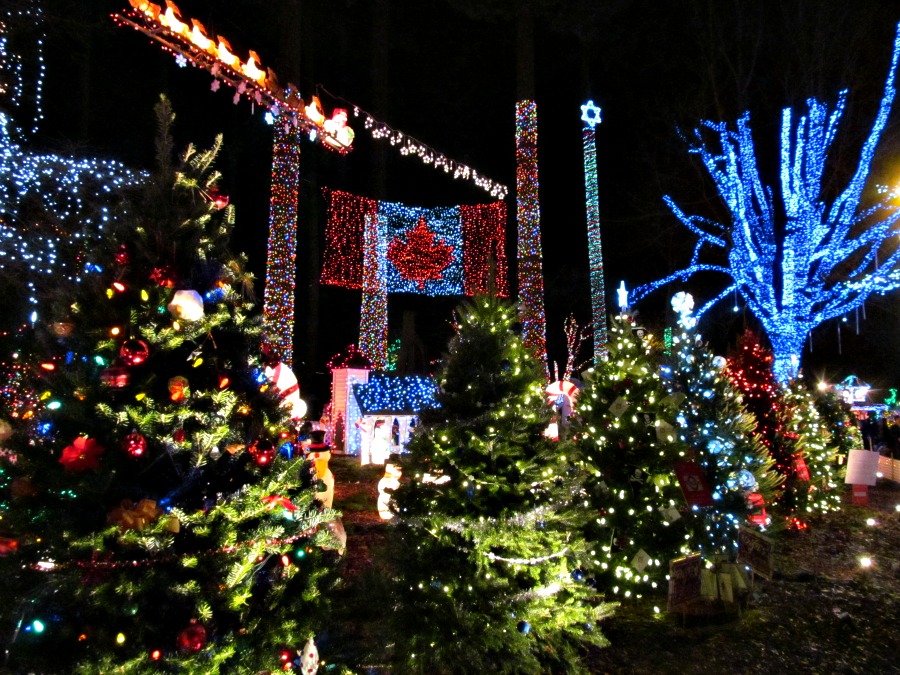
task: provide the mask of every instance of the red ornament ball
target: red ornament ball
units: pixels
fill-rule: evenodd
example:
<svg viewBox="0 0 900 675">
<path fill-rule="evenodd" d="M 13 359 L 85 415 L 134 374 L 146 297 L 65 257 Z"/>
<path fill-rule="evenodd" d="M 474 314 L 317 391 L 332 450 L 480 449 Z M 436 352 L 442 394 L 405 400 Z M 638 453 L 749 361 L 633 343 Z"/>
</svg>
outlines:
<svg viewBox="0 0 900 675">
<path fill-rule="evenodd" d="M 186 437 L 186 433 L 183 428 L 178 428 L 173 433 L 173 440 L 178 443 L 184 442 Z"/>
<path fill-rule="evenodd" d="M 207 631 L 201 624 L 196 622 L 196 620 L 192 620 L 191 624 L 180 632 L 177 637 L 177 645 L 179 650 L 185 653 L 199 652 L 205 646 L 207 639 Z"/>
<path fill-rule="evenodd" d="M 130 339 L 123 343 L 120 348 L 119 355 L 122 362 L 127 366 L 137 366 L 145 362 L 149 356 L 150 352 L 149 346 L 145 341 L 138 339 Z"/>
<path fill-rule="evenodd" d="M 127 247 L 123 243 L 116 254 L 115 259 L 116 263 L 121 266 L 127 265 L 129 262 L 129 255 Z"/>
<path fill-rule="evenodd" d="M 147 443 L 146 438 L 139 433 L 133 432 L 125 436 L 122 440 L 121 446 L 123 450 L 133 457 L 137 458 L 143 455 L 147 448 Z"/>
<path fill-rule="evenodd" d="M 256 440 L 248 447 L 248 451 L 253 458 L 255 463 L 260 466 L 267 466 L 271 464 L 275 457 L 276 451 L 274 444 L 270 441 L 266 440 Z"/>
</svg>

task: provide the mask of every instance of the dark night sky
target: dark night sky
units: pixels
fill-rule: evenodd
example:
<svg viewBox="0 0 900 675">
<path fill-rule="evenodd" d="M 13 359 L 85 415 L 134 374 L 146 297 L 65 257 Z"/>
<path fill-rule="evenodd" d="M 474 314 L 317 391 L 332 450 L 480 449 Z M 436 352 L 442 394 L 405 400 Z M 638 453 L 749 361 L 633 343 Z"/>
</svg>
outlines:
<svg viewBox="0 0 900 675">
<path fill-rule="evenodd" d="M 677 134 L 703 118 L 732 120 L 749 108 L 759 147 L 777 151 L 780 109 L 814 95 L 831 102 L 841 87 L 851 91 L 836 167 L 847 171 L 878 102 L 900 8 L 889 0 L 612 0 L 539 2 L 535 44 L 545 285 L 551 357 L 565 361 L 562 322 L 572 312 L 584 324 L 590 313 L 579 105 L 590 97 L 604 108 L 603 123 L 598 129 L 601 218 L 610 307 L 620 278 L 631 288 L 663 275 L 688 261 L 693 239 L 665 208 L 661 196 L 671 194 L 686 211 L 716 214 L 720 208 L 710 182 Z M 291 2 L 252 0 L 182 0 L 181 11 L 229 39 L 240 55 L 253 48 L 283 79 L 295 81 L 306 99 L 318 85 L 372 113 L 375 117 L 510 187 L 509 212 L 514 215 L 516 60 L 514 24 L 502 8 L 525 3 L 439 0 L 425 3 L 408 0 Z M 247 101 L 232 105 L 230 90 L 210 91 L 211 77 L 204 70 L 178 68 L 171 57 L 134 30 L 116 27 L 108 13 L 125 9 L 128 0 L 44 0 L 48 20 L 46 118 L 38 143 L 46 149 L 120 159 L 134 166 L 151 167 L 153 148 L 153 105 L 162 91 L 174 101 L 177 144 L 207 145 L 217 132 L 226 136 L 219 168 L 239 217 L 235 249 L 246 251 L 259 277 L 265 265 L 271 132 Z M 431 206 L 490 201 L 487 194 L 374 141 L 358 122 L 355 149 L 344 159 L 308 143 L 302 149 L 304 227 L 325 227 L 320 188 L 325 186 L 412 205 Z M 859 336 L 844 330 L 839 355 L 834 322 L 816 330 L 806 369 L 837 379 L 854 372 L 877 387 L 900 386 L 896 331 L 900 326 L 899 295 L 871 302 Z M 305 332 L 304 312 L 311 275 L 300 240 L 295 368 L 308 389 L 323 391 L 326 359 L 358 337 L 359 292 L 321 287 L 320 331 L 314 346 Z M 431 359 L 438 357 L 450 333 L 450 310 L 458 300 L 391 297 L 391 328 L 399 331 L 401 311 L 413 308 Z M 700 325 L 721 354 L 749 317 L 725 304 Z M 900 166 L 890 167 L 891 149 L 900 150 L 900 108 L 885 133 L 873 183 L 896 181 Z M 673 286 L 638 306 L 643 323 L 661 327 Z M 284 43 L 290 31 L 300 52 L 300 73 L 285 73 Z M 688 287 L 701 300 L 719 285 L 700 278 Z M 376 178 L 372 170 L 379 152 L 384 154 L 387 172 Z M 377 5 L 387 12 L 385 32 L 377 38 Z M 286 21 L 281 11 L 295 3 L 299 20 Z M 380 58 L 387 64 L 379 83 L 374 81 Z M 323 94 L 326 110 L 342 104 Z M 472 7 L 481 13 L 473 18 L 462 10 Z"/>
</svg>

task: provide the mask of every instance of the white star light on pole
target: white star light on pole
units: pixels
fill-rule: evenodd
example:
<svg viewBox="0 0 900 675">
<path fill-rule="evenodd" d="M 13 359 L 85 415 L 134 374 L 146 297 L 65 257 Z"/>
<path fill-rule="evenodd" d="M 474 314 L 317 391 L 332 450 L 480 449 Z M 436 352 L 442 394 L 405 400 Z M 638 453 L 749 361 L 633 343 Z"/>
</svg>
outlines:
<svg viewBox="0 0 900 675">
<path fill-rule="evenodd" d="M 581 121 L 584 121 L 587 126 L 593 128 L 598 124 L 602 122 L 601 113 L 601 108 L 595 105 L 591 99 L 584 105 L 580 106 L 582 111 Z"/>
</svg>

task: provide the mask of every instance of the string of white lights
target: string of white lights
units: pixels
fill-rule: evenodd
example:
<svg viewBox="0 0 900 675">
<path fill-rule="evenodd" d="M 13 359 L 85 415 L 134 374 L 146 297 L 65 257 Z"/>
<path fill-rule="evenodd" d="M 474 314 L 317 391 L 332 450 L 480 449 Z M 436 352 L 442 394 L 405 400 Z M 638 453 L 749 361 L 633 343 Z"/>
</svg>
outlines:
<svg viewBox="0 0 900 675">
<path fill-rule="evenodd" d="M 399 153 L 404 156 L 418 156 L 422 163 L 444 171 L 455 179 L 470 181 L 476 186 L 486 191 L 493 197 L 499 200 L 505 199 L 509 189 L 504 185 L 491 179 L 465 164 L 456 161 L 415 138 L 377 119 L 373 115 L 346 99 L 330 92 L 321 85 L 317 85 L 317 90 L 323 92 L 334 99 L 340 101 L 352 110 L 354 117 L 361 119 L 364 126 L 375 140 L 387 140 L 391 146 L 399 148 Z"/>
</svg>

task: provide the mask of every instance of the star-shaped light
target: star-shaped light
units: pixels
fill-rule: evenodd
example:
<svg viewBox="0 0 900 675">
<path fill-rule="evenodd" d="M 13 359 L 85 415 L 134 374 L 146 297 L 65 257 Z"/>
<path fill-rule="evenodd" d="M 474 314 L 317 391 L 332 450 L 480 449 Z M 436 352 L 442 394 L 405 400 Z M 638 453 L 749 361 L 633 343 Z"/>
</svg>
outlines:
<svg viewBox="0 0 900 675">
<path fill-rule="evenodd" d="M 581 120 L 583 121 L 592 128 L 594 128 L 598 124 L 602 122 L 601 113 L 601 108 L 595 105 L 591 99 L 584 105 L 580 106 L 582 113 Z"/>
<path fill-rule="evenodd" d="M 629 301 L 628 298 L 628 292 L 625 286 L 624 280 L 622 280 L 619 287 L 616 292 L 617 292 L 618 304 L 623 312 L 627 310 Z"/>
<path fill-rule="evenodd" d="M 188 65 L 188 61 L 186 57 L 182 54 L 178 54 L 175 58 L 176 62 L 178 66 L 183 68 Z"/>
<path fill-rule="evenodd" d="M 215 92 L 219 90 L 221 82 L 217 79 L 216 78 L 211 84 L 211 90 Z"/>
</svg>

